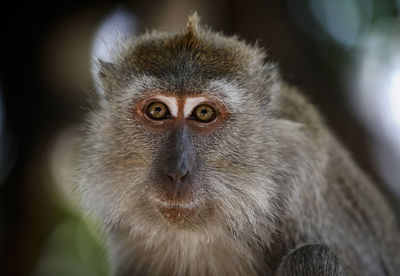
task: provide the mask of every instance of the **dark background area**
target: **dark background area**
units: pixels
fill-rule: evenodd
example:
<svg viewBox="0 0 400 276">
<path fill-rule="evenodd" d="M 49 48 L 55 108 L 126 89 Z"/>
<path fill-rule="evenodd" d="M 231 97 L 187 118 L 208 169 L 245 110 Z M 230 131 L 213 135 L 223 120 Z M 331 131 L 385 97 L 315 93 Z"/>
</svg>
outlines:
<svg viewBox="0 0 400 276">
<path fill-rule="evenodd" d="M 1 6 L 0 13 L 1 42 L 0 47 L 0 99 L 4 128 L 1 136 L 0 163 L 0 242 L 2 275 L 32 275 L 43 254 L 46 241 L 56 226 L 67 218 L 76 216 L 65 207 L 57 203 L 58 197 L 49 189 L 55 182 L 50 172 L 49 158 L 58 134 L 68 127 L 80 121 L 85 103 L 84 88 L 89 85 L 90 44 L 98 26 L 109 12 L 118 7 L 123 7 L 136 15 L 138 32 L 159 27 L 173 28 L 183 25 L 190 10 L 198 10 L 204 23 L 228 34 L 237 34 L 248 41 L 257 42 L 269 50 L 271 60 L 278 61 L 285 79 L 304 90 L 325 116 L 327 121 L 339 138 L 347 147 L 361 166 L 381 184 L 380 175 L 375 165 L 369 148 L 372 137 L 355 117 L 345 95 L 349 91 L 343 78 L 346 69 L 356 49 L 343 47 L 328 37 L 311 35 L 298 20 L 300 15 L 308 25 L 317 30 L 321 28 L 307 11 L 296 16 L 296 12 L 303 7 L 306 11 L 308 1 L 286 1 L 274 0 L 166 1 L 55 1 L 51 2 L 37 1 L 33 2 L 13 1 Z M 374 1 L 374 17 L 396 18 L 398 14 L 395 1 Z M 66 272 L 62 275 L 80 275 Z M 63 74 L 64 69 L 73 73 Z M 394 195 L 391 201 L 396 204 Z"/>
</svg>

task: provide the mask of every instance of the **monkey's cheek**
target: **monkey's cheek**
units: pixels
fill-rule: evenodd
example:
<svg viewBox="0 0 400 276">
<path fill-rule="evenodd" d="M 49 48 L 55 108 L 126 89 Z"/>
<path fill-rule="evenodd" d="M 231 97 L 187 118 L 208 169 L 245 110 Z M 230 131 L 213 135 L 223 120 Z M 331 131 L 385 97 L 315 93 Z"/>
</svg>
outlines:
<svg viewBox="0 0 400 276">
<path fill-rule="evenodd" d="M 164 207 L 159 207 L 159 210 L 163 217 L 168 221 L 173 224 L 182 224 L 187 223 L 191 220 L 190 219 L 194 217 L 197 211 L 195 207 L 191 208 L 184 208 L 174 207 L 170 208 Z"/>
</svg>

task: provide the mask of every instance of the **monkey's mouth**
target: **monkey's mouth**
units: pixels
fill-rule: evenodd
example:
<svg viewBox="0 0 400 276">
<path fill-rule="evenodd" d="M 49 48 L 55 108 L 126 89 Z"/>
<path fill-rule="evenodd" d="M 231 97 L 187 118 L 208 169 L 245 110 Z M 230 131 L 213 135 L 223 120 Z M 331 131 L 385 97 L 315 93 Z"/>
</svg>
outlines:
<svg viewBox="0 0 400 276">
<path fill-rule="evenodd" d="M 172 223 L 177 224 L 182 224 L 186 222 L 196 213 L 198 205 L 198 201 L 182 201 L 166 200 L 162 200 L 158 199 L 154 201 L 156 201 L 158 209 L 165 219 Z"/>
</svg>

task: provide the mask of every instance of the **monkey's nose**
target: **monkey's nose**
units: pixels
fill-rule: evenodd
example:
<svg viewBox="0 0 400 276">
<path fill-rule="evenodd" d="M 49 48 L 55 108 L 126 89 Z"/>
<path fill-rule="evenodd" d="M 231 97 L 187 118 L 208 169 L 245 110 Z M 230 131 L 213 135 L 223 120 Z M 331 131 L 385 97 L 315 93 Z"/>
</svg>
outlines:
<svg viewBox="0 0 400 276">
<path fill-rule="evenodd" d="M 183 181 L 187 176 L 189 174 L 189 170 L 186 166 L 176 167 L 172 167 L 168 166 L 164 168 L 164 171 L 167 176 L 168 176 L 173 183 L 179 183 Z"/>
<path fill-rule="evenodd" d="M 193 171 L 190 169 L 194 169 L 185 157 L 184 159 L 176 160 L 171 159 L 164 163 L 162 170 L 160 182 L 164 196 L 170 200 L 188 200 L 193 192 Z"/>
</svg>

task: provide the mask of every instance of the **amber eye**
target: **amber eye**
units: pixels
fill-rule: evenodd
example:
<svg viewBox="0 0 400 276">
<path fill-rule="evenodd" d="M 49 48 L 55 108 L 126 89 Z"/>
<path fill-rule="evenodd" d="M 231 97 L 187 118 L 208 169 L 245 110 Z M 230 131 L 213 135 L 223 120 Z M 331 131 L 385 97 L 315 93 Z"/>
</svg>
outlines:
<svg viewBox="0 0 400 276">
<path fill-rule="evenodd" d="M 215 119 L 216 115 L 216 113 L 212 107 L 208 105 L 200 105 L 196 107 L 192 115 L 193 118 L 199 121 L 204 122 L 209 122 Z"/>
<path fill-rule="evenodd" d="M 154 102 L 149 105 L 146 110 L 147 115 L 152 119 L 157 120 L 159 120 L 167 118 L 169 115 L 169 111 L 166 105 L 160 102 Z"/>
</svg>

